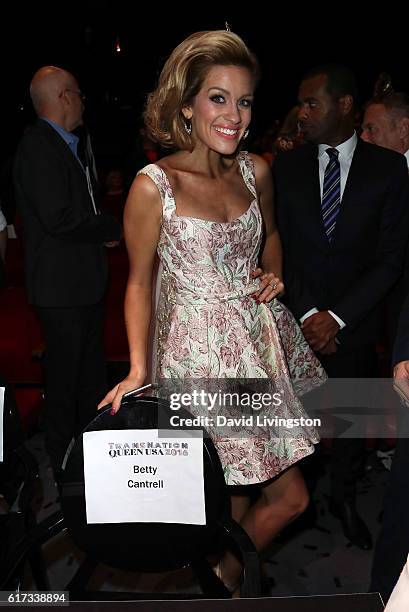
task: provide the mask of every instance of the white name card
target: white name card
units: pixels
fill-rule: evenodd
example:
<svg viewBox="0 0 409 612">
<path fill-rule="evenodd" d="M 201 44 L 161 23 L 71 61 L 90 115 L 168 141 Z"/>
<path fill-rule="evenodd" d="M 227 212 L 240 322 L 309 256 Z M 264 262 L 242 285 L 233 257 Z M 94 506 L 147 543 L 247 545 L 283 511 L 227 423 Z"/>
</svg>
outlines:
<svg viewBox="0 0 409 612">
<path fill-rule="evenodd" d="M 204 493 L 203 458 L 203 440 L 201 431 L 175 431 L 169 432 L 173 437 L 165 438 L 166 432 L 161 431 L 161 436 L 156 430 L 112 430 L 85 432 L 83 438 L 85 491 L 87 523 L 108 523 L 149 522 L 193 524 L 202 525 L 206 524 Z"/>
<path fill-rule="evenodd" d="M 3 454 L 4 452 L 4 401 L 5 387 L 0 387 L 0 462 L 3 462 L 4 458 Z"/>
</svg>

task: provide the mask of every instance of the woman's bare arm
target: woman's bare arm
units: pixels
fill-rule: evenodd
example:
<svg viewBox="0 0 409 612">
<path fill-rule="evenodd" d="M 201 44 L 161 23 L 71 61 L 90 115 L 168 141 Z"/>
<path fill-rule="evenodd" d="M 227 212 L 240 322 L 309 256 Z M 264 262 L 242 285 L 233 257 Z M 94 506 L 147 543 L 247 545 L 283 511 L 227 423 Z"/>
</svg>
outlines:
<svg viewBox="0 0 409 612">
<path fill-rule="evenodd" d="M 142 385 L 147 375 L 147 351 L 148 337 L 151 314 L 152 278 L 157 246 L 160 234 L 162 206 L 158 190 L 150 178 L 145 175 L 139 175 L 134 181 L 125 205 L 124 218 L 124 233 L 129 259 L 129 273 L 124 305 L 125 317 L 130 356 L 130 371 L 127 378 L 113 388 L 99 404 L 99 408 L 111 402 L 113 413 L 118 410 L 123 394 Z"/>
<path fill-rule="evenodd" d="M 273 181 L 270 167 L 263 158 L 253 154 L 251 156 L 254 163 L 256 181 L 256 185 L 264 227 L 264 242 L 260 260 L 262 268 L 258 268 L 254 273 L 254 277 L 259 277 L 262 282 L 262 287 L 256 296 L 260 302 L 265 301 L 269 302 L 285 289 L 281 281 L 282 271 L 282 252 L 281 243 L 275 219 L 274 206 L 274 196 Z"/>
</svg>

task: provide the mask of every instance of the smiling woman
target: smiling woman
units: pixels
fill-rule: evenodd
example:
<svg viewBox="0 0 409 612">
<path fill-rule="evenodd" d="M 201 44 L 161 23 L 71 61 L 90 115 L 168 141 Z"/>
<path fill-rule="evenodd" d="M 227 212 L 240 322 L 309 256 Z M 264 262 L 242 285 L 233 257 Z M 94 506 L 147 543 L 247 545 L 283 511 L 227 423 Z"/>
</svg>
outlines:
<svg viewBox="0 0 409 612">
<path fill-rule="evenodd" d="M 291 315 L 276 298 L 283 290 L 281 275 L 281 244 L 274 219 L 272 179 L 269 166 L 263 159 L 239 150 L 251 122 L 254 91 L 258 76 L 258 62 L 239 37 L 227 30 L 195 33 L 176 47 L 163 68 L 157 89 L 149 96 L 145 117 L 149 136 L 161 144 L 179 150 L 142 169 L 131 187 L 125 210 L 124 228 L 130 263 L 125 308 L 131 366 L 129 375 L 107 395 L 99 406 L 112 402 L 113 413 L 119 408 L 123 394 L 142 385 L 149 370 L 149 327 L 156 253 L 160 261 L 156 293 L 159 297 L 154 317 L 153 373 L 157 378 L 182 378 L 193 392 L 201 390 L 188 379 L 235 379 L 263 379 L 271 394 L 280 389 L 281 405 L 266 407 L 265 415 L 302 419 L 305 414 L 293 388 L 288 369 L 299 379 L 307 378 L 313 383 L 322 382 L 324 374 Z M 285 525 L 303 511 L 308 501 L 306 489 L 296 463 L 312 452 L 318 436 L 313 426 L 299 427 L 290 437 L 282 434 L 271 420 L 244 427 L 228 435 L 215 419 L 205 425 L 215 442 L 228 485 L 259 485 L 259 501 L 250 507 L 249 494 L 232 490 L 233 515 L 246 530 L 259 549 L 264 548 Z M 228 585 L 234 587 L 242 570 L 235 558 L 227 554 L 221 561 L 222 575 Z M 190 411 L 195 418 L 209 417 L 207 407 L 189 405 Z M 229 425 L 243 423 L 239 405 L 230 417 Z"/>
<path fill-rule="evenodd" d="M 209 71 L 199 92 L 191 103 L 182 108 L 183 117 L 191 126 L 190 138 L 194 141 L 200 140 L 206 146 L 215 148 L 219 153 L 228 155 L 235 152 L 239 143 L 247 131 L 250 124 L 254 85 L 253 77 L 247 68 L 236 66 L 214 66 Z"/>
<path fill-rule="evenodd" d="M 230 66 L 239 67 L 246 71 L 251 83 L 248 91 L 242 92 L 243 97 L 248 96 L 252 98 L 254 90 L 259 78 L 259 68 L 257 60 L 239 37 L 232 33 L 227 33 L 223 31 L 199 32 L 190 36 L 175 49 L 164 66 L 156 90 L 150 95 L 145 114 L 145 122 L 153 137 L 164 146 L 186 149 L 192 149 L 192 139 L 185 122 L 186 114 L 181 115 L 181 109 L 188 106 L 197 95 L 202 87 L 204 78 L 212 67 L 223 67 Z M 213 102 L 223 104 L 224 100 L 223 91 L 212 91 Z M 242 101 L 242 106 L 251 106 L 251 102 Z"/>
</svg>

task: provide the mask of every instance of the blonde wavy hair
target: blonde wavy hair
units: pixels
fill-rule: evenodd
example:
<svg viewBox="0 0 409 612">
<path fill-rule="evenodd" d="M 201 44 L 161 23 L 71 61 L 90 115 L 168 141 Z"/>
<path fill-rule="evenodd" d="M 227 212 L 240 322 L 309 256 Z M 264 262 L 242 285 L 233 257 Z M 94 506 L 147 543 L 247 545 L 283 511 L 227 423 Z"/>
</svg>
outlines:
<svg viewBox="0 0 409 612">
<path fill-rule="evenodd" d="M 240 37 L 229 31 L 217 30 L 197 32 L 191 35 L 174 49 L 165 64 L 160 75 L 157 87 L 148 97 L 144 118 L 146 128 L 151 139 L 165 147 L 186 150 L 191 150 L 193 146 L 192 140 L 185 127 L 182 109 L 190 105 L 194 98 L 199 92 L 208 72 L 213 66 L 222 65 L 226 66 L 231 65 L 247 68 L 252 75 L 256 83 L 259 77 L 259 66 L 256 58 Z"/>
</svg>

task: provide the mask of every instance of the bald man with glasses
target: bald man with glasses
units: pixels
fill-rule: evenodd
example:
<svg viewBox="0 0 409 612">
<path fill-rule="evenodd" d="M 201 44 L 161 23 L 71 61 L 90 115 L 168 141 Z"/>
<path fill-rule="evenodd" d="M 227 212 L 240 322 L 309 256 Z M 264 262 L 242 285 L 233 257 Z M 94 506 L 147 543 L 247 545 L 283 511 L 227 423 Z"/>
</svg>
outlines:
<svg viewBox="0 0 409 612">
<path fill-rule="evenodd" d="M 52 66 L 46 66 L 35 72 L 30 87 L 30 94 L 38 119 L 34 126 L 24 134 L 16 155 L 14 169 L 14 181 L 17 201 L 24 227 L 27 290 L 29 302 L 34 305 L 42 325 L 46 351 L 44 364 L 45 382 L 45 418 L 47 447 L 56 479 L 60 478 L 65 454 L 70 441 L 82 430 L 93 417 L 96 406 L 105 393 L 106 381 L 103 342 L 104 299 L 107 285 L 107 265 L 104 245 L 110 245 L 120 240 L 121 228 L 115 217 L 100 213 L 95 173 L 85 157 L 81 158 L 78 137 L 75 132 L 83 125 L 84 97 L 74 76 L 65 70 Z"/>
</svg>

